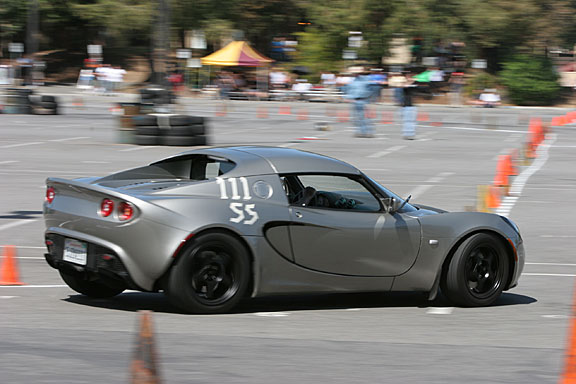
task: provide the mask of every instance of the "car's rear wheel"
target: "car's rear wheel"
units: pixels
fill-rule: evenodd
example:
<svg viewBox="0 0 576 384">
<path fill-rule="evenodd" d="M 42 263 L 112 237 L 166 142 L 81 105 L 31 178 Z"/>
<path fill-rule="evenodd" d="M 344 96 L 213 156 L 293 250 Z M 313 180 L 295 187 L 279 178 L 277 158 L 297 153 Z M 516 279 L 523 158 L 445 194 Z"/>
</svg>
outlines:
<svg viewBox="0 0 576 384">
<path fill-rule="evenodd" d="M 84 295 L 94 298 L 109 298 L 117 295 L 123 292 L 126 289 L 122 287 L 111 287 L 99 281 L 92 281 L 83 279 L 82 275 L 64 272 L 59 270 L 61 277 L 68 286 L 75 291 Z"/>
<path fill-rule="evenodd" d="M 191 313 L 220 313 L 230 311 L 244 296 L 248 288 L 250 279 L 250 262 L 248 252 L 242 243 L 232 236 L 221 233 L 208 233 L 197 237 L 188 249 L 184 252 L 170 272 L 167 290 L 168 297 L 178 308 Z"/>
<path fill-rule="evenodd" d="M 501 294 L 505 286 L 509 268 L 509 263 L 505 247 L 499 239 L 492 235 L 483 233 L 478 233 L 465 240 L 457 249 L 450 262 L 443 281 L 442 289 L 445 295 L 456 304 L 463 306 L 487 306 L 493 304 Z"/>
</svg>

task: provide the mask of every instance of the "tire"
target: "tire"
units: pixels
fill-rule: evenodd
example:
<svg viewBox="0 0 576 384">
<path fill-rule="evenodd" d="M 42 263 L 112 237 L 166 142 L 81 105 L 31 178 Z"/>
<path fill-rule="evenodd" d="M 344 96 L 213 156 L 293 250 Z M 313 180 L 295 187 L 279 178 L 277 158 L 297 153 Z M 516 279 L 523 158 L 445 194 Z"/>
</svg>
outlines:
<svg viewBox="0 0 576 384">
<path fill-rule="evenodd" d="M 160 138 L 159 136 L 149 135 L 141 135 L 137 134 L 136 136 L 135 134 L 134 140 L 135 144 L 140 145 L 159 145 L 160 143 Z"/>
<path fill-rule="evenodd" d="M 135 126 L 157 126 L 157 118 L 156 116 L 148 115 L 139 115 L 133 117 L 133 122 Z"/>
<path fill-rule="evenodd" d="M 162 131 L 162 133 L 167 136 L 196 136 L 205 134 L 204 126 L 198 125 L 194 125 L 190 126 L 170 126 L 170 128 Z"/>
<path fill-rule="evenodd" d="M 51 110 L 57 109 L 57 103 L 55 102 L 42 101 L 40 104 L 40 107 Z"/>
<path fill-rule="evenodd" d="M 234 308 L 246 294 L 250 283 L 250 261 L 248 252 L 242 243 L 232 236 L 221 233 L 211 233 L 198 236 L 184 252 L 170 271 L 166 293 L 173 304 L 188 313 L 220 313 L 227 312 Z"/>
<path fill-rule="evenodd" d="M 157 136 L 160 135 L 160 128 L 156 126 L 137 126 L 136 129 L 136 133 L 139 135 Z"/>
<path fill-rule="evenodd" d="M 86 280 L 81 277 L 81 275 L 70 274 L 59 270 L 60 274 L 65 283 L 73 290 L 84 295 L 94 298 L 108 298 L 113 297 L 123 292 L 126 288 L 114 287 L 108 286 L 97 280 L 93 281 Z"/>
<path fill-rule="evenodd" d="M 170 116 L 168 122 L 169 120 L 169 124 L 171 127 L 180 126 L 188 126 L 191 124 L 190 121 L 190 116 L 182 115 L 178 115 L 174 116 Z"/>
<path fill-rule="evenodd" d="M 160 137 L 162 145 L 171 146 L 188 146 L 205 145 L 205 140 L 203 136 L 162 136 Z"/>
<path fill-rule="evenodd" d="M 46 95 L 42 95 L 41 98 L 41 102 L 47 102 L 56 103 L 56 98 L 54 96 Z"/>
<path fill-rule="evenodd" d="M 509 259 L 505 248 L 501 241 L 493 235 L 482 233 L 478 233 L 468 238 L 458 247 L 451 260 L 442 283 L 442 291 L 450 300 L 456 304 L 467 307 L 488 306 L 494 303 L 500 296 L 505 286 L 509 268 Z"/>
</svg>

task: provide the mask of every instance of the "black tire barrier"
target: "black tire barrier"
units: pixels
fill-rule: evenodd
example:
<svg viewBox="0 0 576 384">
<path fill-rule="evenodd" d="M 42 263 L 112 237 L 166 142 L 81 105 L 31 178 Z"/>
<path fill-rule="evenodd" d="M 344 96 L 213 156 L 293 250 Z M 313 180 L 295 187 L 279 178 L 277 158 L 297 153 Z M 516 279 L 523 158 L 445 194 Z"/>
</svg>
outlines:
<svg viewBox="0 0 576 384">
<path fill-rule="evenodd" d="M 133 122 L 136 127 L 141 126 L 157 126 L 157 116 L 149 115 L 137 115 L 132 118 Z"/>
<path fill-rule="evenodd" d="M 152 135 L 137 135 L 139 134 L 135 135 L 135 144 L 140 145 L 159 145 L 160 143 L 160 136 Z"/>
<path fill-rule="evenodd" d="M 146 88 L 140 90 L 140 98 L 143 103 L 151 103 L 155 105 L 169 104 L 173 104 L 176 100 L 176 96 L 169 90 L 162 88 Z"/>
<path fill-rule="evenodd" d="M 160 136 L 161 144 L 168 146 L 187 146 L 206 145 L 207 141 L 205 136 Z"/>
<path fill-rule="evenodd" d="M 42 95 L 41 98 L 41 102 L 46 103 L 44 102 L 49 102 L 56 103 L 56 97 L 54 96 L 46 95 Z"/>
<path fill-rule="evenodd" d="M 205 135 L 206 131 L 204 125 L 193 125 L 189 126 L 172 126 L 166 129 L 163 129 L 162 134 L 166 136 L 194 136 Z"/>
<path fill-rule="evenodd" d="M 41 107 L 45 109 L 57 109 L 58 105 L 56 102 L 44 101 L 43 100 L 40 104 L 40 108 Z"/>
<path fill-rule="evenodd" d="M 160 128 L 157 126 L 137 126 L 136 125 L 135 130 L 138 135 L 142 135 L 159 136 L 160 134 Z"/>
</svg>

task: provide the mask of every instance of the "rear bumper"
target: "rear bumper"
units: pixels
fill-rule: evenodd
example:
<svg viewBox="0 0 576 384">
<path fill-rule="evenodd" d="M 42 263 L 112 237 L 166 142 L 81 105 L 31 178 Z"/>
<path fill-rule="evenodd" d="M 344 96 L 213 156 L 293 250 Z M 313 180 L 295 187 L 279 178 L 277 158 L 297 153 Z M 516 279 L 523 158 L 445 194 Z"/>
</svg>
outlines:
<svg viewBox="0 0 576 384">
<path fill-rule="evenodd" d="M 122 287 L 138 290 L 143 290 L 132 279 L 119 256 L 113 250 L 94 243 L 84 241 L 87 245 L 87 260 L 86 265 L 81 265 L 63 260 L 64 244 L 66 237 L 58 234 L 50 233 L 46 235 L 46 241 L 48 252 L 44 255 L 47 262 L 51 267 L 62 271 L 66 273 L 80 275 L 87 280 L 100 280 L 111 286 L 124 286 Z"/>
</svg>

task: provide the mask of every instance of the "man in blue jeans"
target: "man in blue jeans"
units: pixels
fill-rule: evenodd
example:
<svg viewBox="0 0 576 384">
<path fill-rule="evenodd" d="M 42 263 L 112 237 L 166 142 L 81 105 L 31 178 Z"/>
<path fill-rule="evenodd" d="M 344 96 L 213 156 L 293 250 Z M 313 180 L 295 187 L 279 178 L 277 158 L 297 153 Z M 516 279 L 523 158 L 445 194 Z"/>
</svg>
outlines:
<svg viewBox="0 0 576 384">
<path fill-rule="evenodd" d="M 373 133 L 370 121 L 370 119 L 366 117 L 366 105 L 370 102 L 374 89 L 372 81 L 364 73 L 363 69 L 359 68 L 355 72 L 355 79 L 347 85 L 345 97 L 353 102 L 353 118 L 356 128 L 356 137 L 373 137 Z"/>
<path fill-rule="evenodd" d="M 417 110 L 413 103 L 413 99 L 417 86 L 414 81 L 411 75 L 407 75 L 407 80 L 402 90 L 403 91 L 402 98 L 402 115 L 403 127 L 402 131 L 403 139 L 408 140 L 414 140 L 416 132 L 416 126 Z"/>
</svg>

